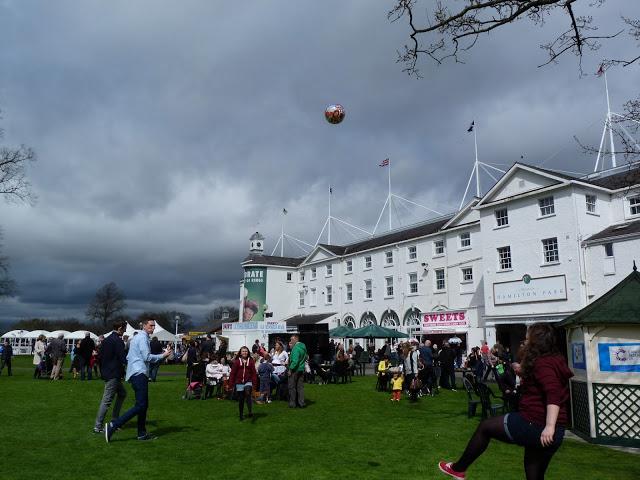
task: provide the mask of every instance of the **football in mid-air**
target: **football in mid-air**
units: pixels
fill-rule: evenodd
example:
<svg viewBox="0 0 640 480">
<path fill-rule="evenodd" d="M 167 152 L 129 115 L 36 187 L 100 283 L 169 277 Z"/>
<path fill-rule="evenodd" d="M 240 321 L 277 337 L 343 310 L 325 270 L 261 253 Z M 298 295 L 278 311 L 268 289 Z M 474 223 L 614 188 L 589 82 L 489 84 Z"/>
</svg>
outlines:
<svg viewBox="0 0 640 480">
<path fill-rule="evenodd" d="M 343 106 L 339 104 L 329 105 L 325 110 L 325 117 L 328 122 L 332 124 L 339 124 L 344 120 L 345 116 L 345 110 Z"/>
</svg>

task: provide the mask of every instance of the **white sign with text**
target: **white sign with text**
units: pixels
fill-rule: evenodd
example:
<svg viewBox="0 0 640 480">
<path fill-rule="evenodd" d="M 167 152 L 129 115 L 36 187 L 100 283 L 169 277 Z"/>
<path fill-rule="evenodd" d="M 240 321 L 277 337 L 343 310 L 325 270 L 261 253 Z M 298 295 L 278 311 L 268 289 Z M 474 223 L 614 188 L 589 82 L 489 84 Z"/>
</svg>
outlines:
<svg viewBox="0 0 640 480">
<path fill-rule="evenodd" d="M 535 278 L 525 275 L 522 279 L 514 281 L 502 282 L 493 284 L 494 301 L 494 305 L 498 305 L 559 300 L 567 300 L 566 283 L 566 279 L 565 275 Z"/>
</svg>

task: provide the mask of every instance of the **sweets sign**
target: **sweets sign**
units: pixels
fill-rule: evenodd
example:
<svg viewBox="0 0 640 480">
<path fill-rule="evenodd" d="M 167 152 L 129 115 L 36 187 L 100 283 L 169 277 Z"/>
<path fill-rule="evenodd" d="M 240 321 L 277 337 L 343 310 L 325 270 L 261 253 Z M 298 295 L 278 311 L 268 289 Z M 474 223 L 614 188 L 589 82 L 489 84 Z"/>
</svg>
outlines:
<svg viewBox="0 0 640 480">
<path fill-rule="evenodd" d="M 436 311 L 434 312 L 428 312 L 421 314 L 421 322 L 423 331 L 461 327 L 468 327 L 468 319 L 465 311 Z"/>
</svg>

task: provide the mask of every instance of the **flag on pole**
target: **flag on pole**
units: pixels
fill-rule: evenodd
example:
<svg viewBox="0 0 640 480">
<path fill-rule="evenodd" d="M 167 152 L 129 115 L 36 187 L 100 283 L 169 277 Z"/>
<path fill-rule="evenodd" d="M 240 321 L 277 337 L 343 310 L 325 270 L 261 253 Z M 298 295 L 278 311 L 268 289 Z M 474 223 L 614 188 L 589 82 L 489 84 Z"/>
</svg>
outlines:
<svg viewBox="0 0 640 480">
<path fill-rule="evenodd" d="M 472 132 L 474 130 L 475 122 L 476 121 L 472 121 L 468 129 L 467 128 L 467 132 Z"/>
<path fill-rule="evenodd" d="M 288 211 L 284 208 L 283 207 L 282 213 L 285 215 L 287 215 Z"/>
<path fill-rule="evenodd" d="M 380 167 L 384 167 L 389 166 L 390 161 L 388 157 L 379 164 Z"/>
<path fill-rule="evenodd" d="M 329 190 L 330 194 L 332 194 L 332 187 L 330 187 Z"/>
<path fill-rule="evenodd" d="M 600 64 L 598 71 L 597 70 L 596 74 L 598 77 L 602 76 L 605 72 L 604 67 L 604 63 Z"/>
</svg>

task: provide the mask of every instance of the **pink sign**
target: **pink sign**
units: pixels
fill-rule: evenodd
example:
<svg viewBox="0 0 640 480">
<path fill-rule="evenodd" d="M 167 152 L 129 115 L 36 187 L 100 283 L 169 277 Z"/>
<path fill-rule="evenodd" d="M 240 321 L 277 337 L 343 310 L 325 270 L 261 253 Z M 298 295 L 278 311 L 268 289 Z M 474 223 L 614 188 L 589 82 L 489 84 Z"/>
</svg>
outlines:
<svg viewBox="0 0 640 480">
<path fill-rule="evenodd" d="M 468 327 L 468 321 L 465 311 L 438 311 L 436 312 L 429 312 L 421 314 L 422 322 L 422 330 L 427 331 L 437 329 L 443 329 L 461 327 Z"/>
</svg>

